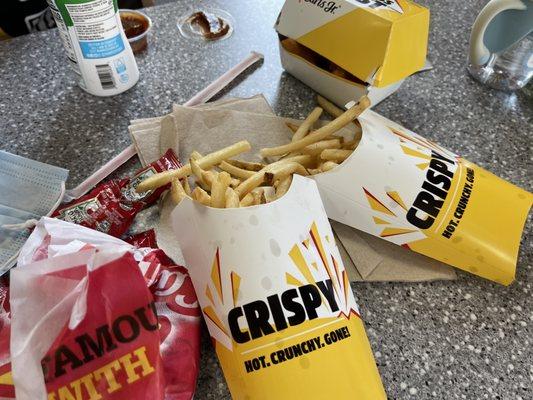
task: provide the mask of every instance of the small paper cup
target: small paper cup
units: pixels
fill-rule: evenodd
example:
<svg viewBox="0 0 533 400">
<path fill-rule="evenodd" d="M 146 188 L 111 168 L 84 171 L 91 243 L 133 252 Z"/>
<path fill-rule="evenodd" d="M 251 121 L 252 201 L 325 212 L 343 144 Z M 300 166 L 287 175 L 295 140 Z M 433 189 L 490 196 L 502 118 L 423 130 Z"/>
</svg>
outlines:
<svg viewBox="0 0 533 400">
<path fill-rule="evenodd" d="M 148 44 L 147 37 L 148 32 L 152 29 L 152 20 L 145 14 L 137 10 L 127 9 L 120 9 L 119 12 L 121 16 L 124 15 L 129 14 L 135 17 L 142 19 L 147 22 L 147 28 L 140 34 L 133 37 L 128 37 L 128 41 L 132 49 L 133 53 L 139 53 L 146 49 Z"/>
</svg>

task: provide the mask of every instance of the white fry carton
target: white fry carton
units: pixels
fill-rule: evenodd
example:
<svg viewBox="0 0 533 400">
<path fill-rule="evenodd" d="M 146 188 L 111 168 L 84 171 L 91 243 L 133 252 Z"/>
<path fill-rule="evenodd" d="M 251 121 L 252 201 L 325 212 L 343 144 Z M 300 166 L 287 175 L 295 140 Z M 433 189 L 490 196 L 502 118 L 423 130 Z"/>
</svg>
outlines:
<svg viewBox="0 0 533 400">
<path fill-rule="evenodd" d="M 386 398 L 350 285 L 315 183 L 312 179 L 294 176 L 291 188 L 282 198 L 264 205 L 232 209 L 216 209 L 185 199 L 176 207 L 171 216 L 174 231 L 183 253 L 211 336 L 233 398 L 238 399 L 351 398 L 374 400 Z"/>
<path fill-rule="evenodd" d="M 313 177 L 317 183 L 329 218 L 377 236 L 396 244 L 483 277 L 504 284 L 510 284 L 514 279 L 519 245 L 524 224 L 533 199 L 530 193 L 505 181 L 425 138 L 379 115 L 371 110 L 367 110 L 358 118 L 362 128 L 362 139 L 353 154 L 339 166 L 330 171 Z"/>
</svg>

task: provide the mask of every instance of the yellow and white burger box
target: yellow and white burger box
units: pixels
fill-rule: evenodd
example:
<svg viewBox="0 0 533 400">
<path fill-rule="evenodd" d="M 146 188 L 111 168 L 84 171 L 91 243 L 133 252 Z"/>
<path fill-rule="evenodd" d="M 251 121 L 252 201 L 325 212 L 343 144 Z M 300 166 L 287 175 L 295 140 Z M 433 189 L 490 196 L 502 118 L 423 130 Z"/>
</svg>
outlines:
<svg viewBox="0 0 533 400">
<path fill-rule="evenodd" d="M 270 203 L 243 208 L 225 209 L 210 208 L 186 198 L 176 207 L 171 216 L 173 227 L 187 265 L 217 354 L 233 399 L 337 399 L 380 400 L 386 397 L 358 309 L 315 182 L 308 178 L 294 176 L 291 188 L 283 197 Z"/>
<path fill-rule="evenodd" d="M 322 95 L 340 106 L 367 94 L 373 106 L 397 90 L 405 78 L 423 68 L 425 64 L 429 25 L 429 10 L 410 1 L 404 0 L 377 1 L 371 0 L 343 0 L 337 1 L 315 0 L 287 0 L 282 8 L 275 27 L 280 36 L 280 57 L 284 69 Z M 336 74 L 335 69 L 340 67 L 344 73 Z M 356 79 L 351 79 L 345 75 L 352 76 Z"/>
<path fill-rule="evenodd" d="M 352 155 L 336 168 L 313 177 L 316 181 L 329 218 L 369 233 L 404 247 L 490 280 L 506 285 L 513 282 L 522 232 L 532 201 L 532 194 L 498 177 L 427 139 L 379 115 L 371 110 L 366 110 L 358 119 L 362 128 L 362 139 Z"/>
</svg>

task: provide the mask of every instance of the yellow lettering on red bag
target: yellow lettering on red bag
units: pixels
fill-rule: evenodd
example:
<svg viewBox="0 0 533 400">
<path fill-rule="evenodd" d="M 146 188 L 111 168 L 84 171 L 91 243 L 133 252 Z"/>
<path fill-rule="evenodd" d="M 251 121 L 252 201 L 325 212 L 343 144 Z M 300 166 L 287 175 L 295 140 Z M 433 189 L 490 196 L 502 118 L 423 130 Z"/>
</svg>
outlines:
<svg viewBox="0 0 533 400">
<path fill-rule="evenodd" d="M 136 373 L 135 369 L 142 368 L 141 373 L 143 378 L 144 377 L 156 371 L 155 370 L 150 363 L 146 354 L 146 347 L 144 346 L 132 352 L 137 357 L 137 361 L 132 361 L 132 354 L 130 353 L 118 359 L 122 364 L 125 371 L 128 377 L 127 379 L 127 383 L 130 384 L 136 381 L 141 378 L 141 376 Z"/>
<path fill-rule="evenodd" d="M 146 347 L 143 346 L 127 354 L 80 378 L 69 383 L 48 394 L 47 400 L 101 400 L 106 396 L 103 392 L 104 388 L 100 383 L 104 378 L 107 383 L 107 392 L 112 393 L 121 389 L 124 382 L 119 383 L 115 374 L 124 371 L 127 378 L 126 380 L 127 384 L 131 384 L 155 372 L 155 370 L 147 356 L 146 351 Z"/>
<path fill-rule="evenodd" d="M 70 383 L 70 388 L 67 386 L 63 386 L 58 390 L 59 400 L 101 400 L 102 396 L 97 391 L 93 381 L 93 374 L 89 373 L 83 377 Z M 48 400 L 56 400 L 56 396 L 55 393 L 50 393 L 48 396 Z M 84 396 L 84 393 L 87 393 L 88 397 Z M 70 389 L 74 390 L 74 394 L 72 393 Z M 83 387 L 85 387 L 85 392 L 83 391 Z"/>
<path fill-rule="evenodd" d="M 96 389 L 93 379 L 93 373 L 89 373 L 91 374 L 86 375 L 80 379 L 75 381 L 71 383 L 71 386 L 74 390 L 76 394 L 76 399 L 85 399 L 85 396 L 83 396 L 82 388 L 85 387 L 85 390 L 88 395 L 89 396 L 87 400 L 100 400 L 103 398 Z"/>
<path fill-rule="evenodd" d="M 117 372 L 121 370 L 121 366 L 117 359 L 111 362 L 93 372 L 95 380 L 99 380 L 104 376 L 108 385 L 107 392 L 112 393 L 120 389 L 121 389 L 122 385 L 117 382 L 114 374 L 113 370 L 117 371 Z"/>
</svg>

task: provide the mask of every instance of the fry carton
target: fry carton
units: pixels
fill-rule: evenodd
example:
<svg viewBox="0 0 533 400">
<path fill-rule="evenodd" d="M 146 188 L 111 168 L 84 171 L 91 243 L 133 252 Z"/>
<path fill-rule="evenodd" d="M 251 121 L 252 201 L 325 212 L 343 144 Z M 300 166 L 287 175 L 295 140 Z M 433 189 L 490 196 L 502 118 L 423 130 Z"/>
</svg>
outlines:
<svg viewBox="0 0 533 400">
<path fill-rule="evenodd" d="M 480 167 L 368 109 L 359 119 L 362 129 L 362 139 L 352 155 L 336 168 L 313 177 L 317 183 L 329 218 L 480 276 L 507 285 L 514 280 L 518 252 L 522 230 L 532 202 L 531 194 L 501 179 Z"/>
<path fill-rule="evenodd" d="M 280 36 L 280 54 L 282 65 L 287 71 L 318 92 L 341 106 L 366 94 L 374 105 L 396 91 L 406 77 L 422 69 L 425 63 L 429 25 L 429 10 L 410 1 L 404 0 L 381 1 L 345 0 L 336 1 L 314 0 L 287 0 L 282 9 L 275 27 Z"/>
<path fill-rule="evenodd" d="M 289 191 L 282 198 L 267 204 L 243 208 L 221 209 L 206 207 L 185 197 L 171 215 L 174 231 L 188 266 L 209 331 L 232 395 L 234 399 L 350 398 L 374 400 L 386 398 L 357 306 L 315 183 L 311 180 L 295 175 Z"/>
</svg>

